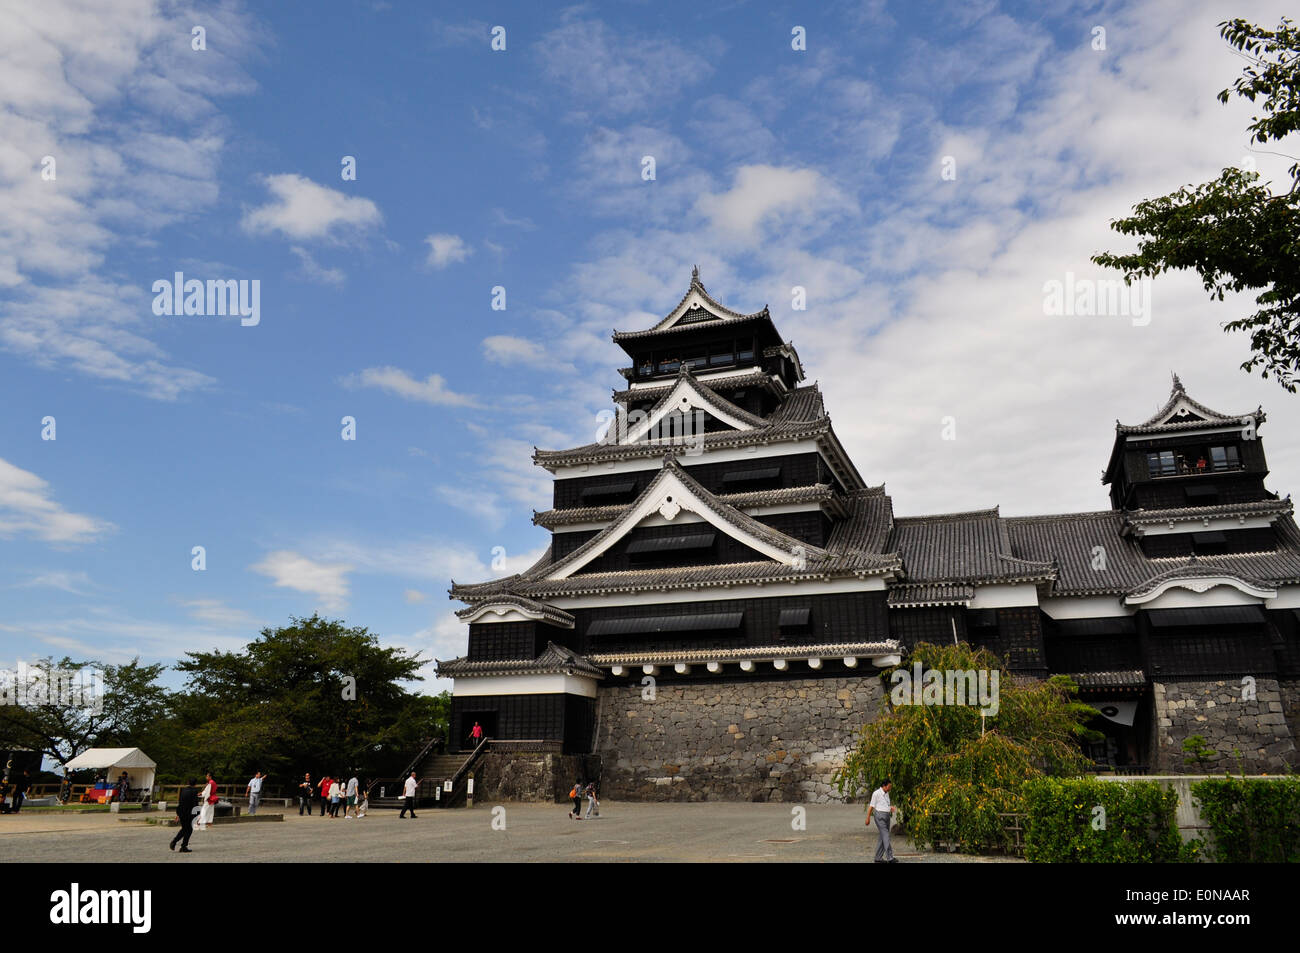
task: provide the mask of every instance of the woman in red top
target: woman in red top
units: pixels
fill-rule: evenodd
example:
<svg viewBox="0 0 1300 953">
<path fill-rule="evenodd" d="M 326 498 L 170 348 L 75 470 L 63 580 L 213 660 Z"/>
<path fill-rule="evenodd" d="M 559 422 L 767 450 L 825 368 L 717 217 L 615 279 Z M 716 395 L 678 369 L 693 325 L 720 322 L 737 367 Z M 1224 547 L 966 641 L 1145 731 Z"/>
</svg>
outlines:
<svg viewBox="0 0 1300 953">
<path fill-rule="evenodd" d="M 219 799 L 217 792 L 217 784 L 210 770 L 206 775 L 206 782 L 200 798 L 201 807 L 197 827 L 202 830 L 213 821 L 216 805 Z"/>
<path fill-rule="evenodd" d="M 327 774 L 322 780 L 319 785 L 320 798 L 321 802 L 321 817 L 326 816 L 328 809 L 330 787 L 334 780 Z"/>
</svg>

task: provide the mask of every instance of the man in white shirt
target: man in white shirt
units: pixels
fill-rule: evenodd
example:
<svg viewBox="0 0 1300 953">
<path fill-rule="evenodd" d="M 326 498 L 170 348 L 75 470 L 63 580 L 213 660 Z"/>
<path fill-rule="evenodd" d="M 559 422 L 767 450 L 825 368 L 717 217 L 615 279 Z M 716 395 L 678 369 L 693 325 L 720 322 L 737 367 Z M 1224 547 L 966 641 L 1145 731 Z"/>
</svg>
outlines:
<svg viewBox="0 0 1300 953">
<path fill-rule="evenodd" d="M 261 772 L 257 771 L 254 776 L 248 783 L 246 790 L 246 794 L 249 804 L 249 815 L 255 815 L 257 807 L 260 802 L 260 798 L 264 779 Z"/>
<path fill-rule="evenodd" d="M 412 820 L 416 818 L 415 807 L 415 798 L 418 785 L 415 777 L 416 771 L 411 771 L 410 775 L 406 780 L 404 786 L 404 802 L 402 810 L 399 815 L 399 818 L 404 818 L 408 809 L 411 813 Z"/>
<path fill-rule="evenodd" d="M 358 803 L 357 799 L 359 787 L 359 781 L 355 774 L 347 782 L 345 793 L 346 801 L 346 805 L 344 813 L 345 819 L 356 815 L 357 811 Z"/>
<path fill-rule="evenodd" d="M 879 841 L 873 861 L 879 863 L 885 862 L 892 863 L 897 862 L 893 855 L 890 834 L 890 825 L 894 809 L 890 801 L 891 781 L 885 780 L 880 787 L 873 792 L 869 803 L 866 822 L 869 828 L 874 812 L 879 837 Z"/>
</svg>

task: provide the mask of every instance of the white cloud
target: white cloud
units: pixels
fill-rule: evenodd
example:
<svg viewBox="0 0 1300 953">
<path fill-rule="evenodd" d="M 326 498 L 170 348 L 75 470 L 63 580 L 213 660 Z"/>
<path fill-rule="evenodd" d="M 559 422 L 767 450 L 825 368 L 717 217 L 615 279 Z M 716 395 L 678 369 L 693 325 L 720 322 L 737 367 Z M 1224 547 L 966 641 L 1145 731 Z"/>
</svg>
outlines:
<svg viewBox="0 0 1300 953">
<path fill-rule="evenodd" d="M 815 170 L 787 168 L 764 165 L 741 166 L 736 172 L 732 188 L 725 192 L 701 196 L 695 207 L 715 228 L 728 237 L 752 243 L 760 238 L 760 225 L 782 217 L 807 220 L 830 207 L 844 201 L 836 189 Z"/>
<path fill-rule="evenodd" d="M 343 562 L 329 563 L 315 561 L 294 551 L 279 550 L 269 554 L 260 562 L 248 567 L 254 571 L 271 579 L 274 585 L 314 595 L 320 599 L 320 608 L 331 612 L 340 611 L 346 607 L 349 590 L 347 575 L 354 567 Z"/>
<path fill-rule="evenodd" d="M 0 283 L 11 295 L 0 314 L 0 347 L 43 368 L 64 369 L 126 386 L 157 399 L 170 400 L 212 384 L 209 376 L 177 365 L 147 335 L 148 297 L 143 289 L 112 278 L 117 249 L 153 240 L 156 230 L 207 209 L 217 200 L 217 164 L 228 130 L 213 104 L 217 97 L 252 91 L 256 86 L 230 54 L 253 56 L 261 42 L 253 23 L 230 4 L 204 12 L 210 50 L 199 58 L 175 38 L 188 35 L 193 16 L 185 10 L 142 0 L 87 5 L 66 0 L 47 0 L 37 4 L 6 4 L 0 40 L 0 208 L 4 208 L 4 227 L 0 229 Z M 54 179 L 43 178 L 46 155 L 54 159 Z"/>
<path fill-rule="evenodd" d="M 467 488 L 459 486 L 440 485 L 434 489 L 440 498 L 458 511 L 470 513 L 478 517 L 487 529 L 497 530 L 504 524 L 506 515 L 495 494 L 485 491 L 480 485 Z"/>
<path fill-rule="evenodd" d="M 494 335 L 484 339 L 482 343 L 485 358 L 492 362 L 506 366 L 528 366 L 550 371 L 564 373 L 576 373 L 575 367 L 568 360 L 560 360 L 548 353 L 547 348 L 537 342 L 518 337 L 503 335 Z"/>
<path fill-rule="evenodd" d="M 419 590 L 407 589 L 404 592 L 404 598 L 407 603 L 417 604 L 426 601 L 427 595 Z"/>
<path fill-rule="evenodd" d="M 325 187 L 297 174 L 262 175 L 261 180 L 273 197 L 271 202 L 246 212 L 241 223 L 244 230 L 251 234 L 279 233 L 295 241 L 314 240 L 342 241 L 376 227 L 382 223 L 382 216 L 377 206 L 369 199 L 348 195 L 336 189 Z"/>
<path fill-rule="evenodd" d="M 493 208 L 492 213 L 494 223 L 501 226 L 518 228 L 527 231 L 532 231 L 537 228 L 536 224 L 529 218 L 525 216 L 516 218 L 509 215 L 502 208 Z"/>
<path fill-rule="evenodd" d="M 340 269 L 324 267 L 318 264 L 311 254 L 306 250 L 298 246 L 293 246 L 290 250 L 300 261 L 304 277 L 309 280 L 321 282 L 337 287 L 343 286 L 346 279 L 345 273 Z"/>
<path fill-rule="evenodd" d="M 472 254 L 472 250 L 468 247 L 461 237 L 453 234 L 438 233 L 427 236 L 424 241 L 431 247 L 426 262 L 428 266 L 437 269 L 442 269 L 453 263 L 461 262 L 465 260 Z"/>
<path fill-rule="evenodd" d="M 437 405 L 471 407 L 478 406 L 473 396 L 456 393 L 447 388 L 445 379 L 440 374 L 431 374 L 422 381 L 416 379 L 405 371 L 391 366 L 367 368 L 356 375 L 349 376 L 344 382 L 349 386 L 376 388 L 406 399 Z"/>
<path fill-rule="evenodd" d="M 484 21 L 472 20 L 453 23 L 441 20 L 434 20 L 430 27 L 434 45 L 441 47 L 472 47 L 479 46 L 487 50 L 491 37 L 491 25 Z"/>
<path fill-rule="evenodd" d="M 1170 370 L 1176 370 L 1195 397 L 1227 413 L 1240 413 L 1264 403 L 1274 438 L 1300 432 L 1300 405 L 1275 385 L 1240 372 L 1249 341 L 1222 333 L 1222 322 L 1254 309 L 1248 301 L 1211 302 L 1192 276 L 1166 274 L 1155 283 L 1151 326 L 1113 318 L 1047 318 L 1042 309 L 1043 283 L 1072 270 L 1078 277 L 1102 276 L 1088 256 L 1132 245 L 1107 227 L 1137 202 L 1213 176 L 1245 155 L 1250 104 L 1220 105 L 1214 97 L 1243 67 L 1218 36 L 1216 14 L 1175 15 L 1176 6 L 1156 1 L 1107 12 L 1111 52 L 1091 51 L 1088 33 L 1043 55 L 1051 30 L 988 9 L 971 13 L 970 36 L 943 70 L 943 97 L 933 102 L 909 94 L 936 56 L 916 58 L 918 78 L 880 88 L 857 86 L 849 65 L 827 61 L 797 92 L 806 106 L 792 127 L 821 133 L 783 138 L 763 165 L 742 167 L 729 187 L 710 186 L 691 207 L 713 227 L 694 251 L 657 215 L 636 216 L 590 238 L 596 253 L 558 283 L 573 313 L 560 331 L 597 334 L 648 327 L 680 298 L 691 261 L 697 256 L 710 291 L 741 312 L 769 303 L 781 335 L 795 340 L 811 378 L 820 380 L 838 433 L 869 482 L 887 482 L 900 515 L 1002 505 L 1005 513 L 1081 511 L 1109 506 L 1098 476 L 1110 452 L 1115 417 L 1129 422 L 1147 417 L 1168 395 Z M 1267 444 L 1274 489 L 1284 493 L 1300 482 L 1300 448 L 1280 439 Z M 785 130 L 793 77 L 780 74 L 761 103 L 765 128 Z M 610 370 L 621 356 L 607 347 L 566 351 Z M 1255 22 L 1276 23 L 1282 7 L 1267 3 L 1237 13 Z M 1257 156 L 1264 178 L 1281 183 L 1288 160 Z M 975 111 L 950 108 L 969 83 L 983 100 Z M 941 181 L 939 158 L 948 153 L 959 160 L 956 182 Z M 809 311 L 790 310 L 792 285 L 808 288 Z M 958 440 L 942 441 L 942 417 L 956 416 Z M 527 489 L 502 459 L 500 485 Z M 907 115 L 906 135 L 898 136 L 891 98 Z M 856 95 L 865 99 L 855 113 L 844 111 Z M 666 215 L 690 219 L 670 204 Z M 1014 55 L 989 63 L 1004 48 Z"/>
<path fill-rule="evenodd" d="M 680 36 L 656 36 L 615 31 L 599 20 L 581 19 L 581 10 L 575 8 L 565 13 L 562 25 L 540 37 L 534 48 L 546 77 L 563 88 L 574 101 L 595 110 L 616 113 L 649 111 L 657 107 L 666 111 L 684 89 L 709 77 L 714 71 L 712 63 L 722 51 L 722 44 L 714 40 L 683 42 Z"/>
<path fill-rule="evenodd" d="M 86 543 L 114 529 L 112 523 L 87 515 L 70 512 L 51 498 L 51 489 L 47 481 L 0 458 L 0 538 L 9 538 L 20 535 L 30 536 L 53 544 L 69 544 Z"/>
<path fill-rule="evenodd" d="M 187 609 L 192 619 L 230 629 L 235 628 L 248 629 L 250 640 L 263 625 L 256 618 L 244 610 L 228 606 L 221 600 L 206 598 L 199 599 L 180 600 L 178 604 Z"/>
<path fill-rule="evenodd" d="M 80 571 L 75 572 L 63 571 L 52 571 L 37 575 L 26 582 L 17 585 L 18 588 L 55 588 L 76 595 L 86 595 L 88 590 L 95 588 L 87 573 Z"/>
<path fill-rule="evenodd" d="M 110 664 L 124 664 L 138 657 L 144 661 L 171 660 L 186 651 L 216 650 L 237 651 L 253 638 L 254 633 L 231 634 L 227 627 L 132 617 L 114 606 L 89 606 L 76 615 L 20 621 L 5 628 L 17 638 L 32 645 L 43 644 L 62 652 Z"/>
</svg>

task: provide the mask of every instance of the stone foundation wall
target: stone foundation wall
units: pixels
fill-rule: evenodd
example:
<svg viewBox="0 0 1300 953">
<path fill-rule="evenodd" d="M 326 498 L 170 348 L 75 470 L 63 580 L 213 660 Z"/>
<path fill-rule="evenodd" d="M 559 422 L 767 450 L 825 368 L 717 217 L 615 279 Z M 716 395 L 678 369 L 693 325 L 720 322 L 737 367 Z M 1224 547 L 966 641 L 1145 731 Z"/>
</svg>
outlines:
<svg viewBox="0 0 1300 953">
<path fill-rule="evenodd" d="M 483 755 L 472 771 L 475 782 L 475 801 L 523 801 L 560 802 L 565 800 L 576 779 L 595 780 L 600 763 L 591 756 L 566 755 L 550 752 L 488 752 Z M 583 771 L 592 771 L 589 779 Z"/>
<path fill-rule="evenodd" d="M 1292 737 L 1300 750 L 1300 679 L 1283 679 L 1278 681 L 1282 697 L 1282 709 L 1285 720 L 1291 732 Z"/>
<path fill-rule="evenodd" d="M 665 801 L 700 801 L 709 800 L 812 802 L 842 801 L 831 781 L 862 726 L 879 715 L 885 698 L 877 673 L 869 671 L 860 676 L 789 679 L 659 683 L 653 700 L 644 700 L 640 684 L 599 688 L 595 747 L 603 764 L 602 795 L 615 799 Z"/>
<path fill-rule="evenodd" d="M 1152 773 L 1198 773 L 1243 770 L 1247 773 L 1279 773 L 1297 765 L 1297 751 L 1293 735 L 1284 712 L 1283 693 L 1277 679 L 1261 677 L 1256 680 L 1256 698 L 1243 702 L 1241 679 L 1185 680 L 1153 684 L 1154 718 L 1152 752 Z M 1205 765 L 1187 764 L 1182 746 L 1184 739 L 1199 734 L 1218 755 Z"/>
</svg>

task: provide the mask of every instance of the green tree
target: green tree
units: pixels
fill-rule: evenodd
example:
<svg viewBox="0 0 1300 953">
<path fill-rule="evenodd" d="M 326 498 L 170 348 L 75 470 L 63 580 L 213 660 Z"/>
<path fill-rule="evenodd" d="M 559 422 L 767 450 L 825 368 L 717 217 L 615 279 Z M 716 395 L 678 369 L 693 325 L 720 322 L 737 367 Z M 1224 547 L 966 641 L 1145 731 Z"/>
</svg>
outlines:
<svg viewBox="0 0 1300 953">
<path fill-rule="evenodd" d="M 0 738 L 6 746 L 35 750 L 62 765 L 90 747 L 141 746 L 139 740 L 152 724 L 166 713 L 167 705 L 166 690 L 155 682 L 166 667 L 160 664 L 142 665 L 138 658 L 125 665 L 103 665 L 94 661 L 78 661 L 65 657 L 57 663 L 47 657 L 38 666 L 45 670 L 67 672 L 97 670 L 102 673 L 103 694 L 95 705 L 0 705 Z"/>
<path fill-rule="evenodd" d="M 888 697 L 894 672 L 920 663 L 923 671 L 984 671 L 998 674 L 997 714 L 982 716 L 978 706 L 958 704 L 893 704 L 881 717 L 862 728 L 858 742 L 835 778 L 841 792 L 852 797 L 867 792 L 887 778 L 893 782 L 891 795 L 913 837 L 923 843 L 954 842 L 976 850 L 1005 846 L 1001 813 L 1017 813 L 1024 809 L 1019 787 L 1030 778 L 1047 775 L 1078 776 L 1088 765 L 1078 742 L 1099 737 L 1085 725 L 1099 713 L 1093 708 L 1071 698 L 1078 688 L 1063 675 L 1044 681 L 1017 681 L 990 652 L 962 643 L 952 646 L 918 643 L 906 663 L 881 675 Z"/>
<path fill-rule="evenodd" d="M 315 616 L 291 619 L 290 626 L 263 629 L 259 638 L 237 652 L 191 652 L 175 666 L 188 677 L 185 691 L 173 699 L 173 724 L 182 734 L 173 771 L 196 772 L 208 767 L 223 777 L 238 776 L 260 769 L 282 784 L 308 769 L 315 774 L 354 770 L 370 774 L 399 770 L 407 759 L 439 730 L 440 699 L 408 691 L 402 684 L 421 681 L 422 654 L 382 646 L 369 630 Z"/>
<path fill-rule="evenodd" d="M 1131 217 L 1112 221 L 1111 227 L 1120 234 L 1139 236 L 1138 251 L 1130 254 L 1099 253 L 1091 258 L 1096 264 L 1123 270 L 1126 282 L 1172 270 L 1195 270 L 1210 296 L 1222 300 L 1227 292 L 1256 291 L 1256 313 L 1225 323 L 1225 330 L 1249 331 L 1252 353 L 1241 369 L 1274 378 L 1291 393 L 1300 381 L 1300 164 L 1298 160 L 1289 170 L 1292 179 L 1288 192 L 1276 194 L 1252 171 L 1227 167 L 1217 179 L 1137 204 Z M 1220 35 L 1251 63 L 1231 88 L 1220 91 L 1219 100 L 1226 104 L 1232 93 L 1258 103 L 1261 111 L 1250 124 L 1251 142 L 1263 145 L 1281 140 L 1300 128 L 1300 30 L 1284 17 L 1276 30 L 1266 30 L 1240 19 L 1220 23 Z"/>
</svg>

